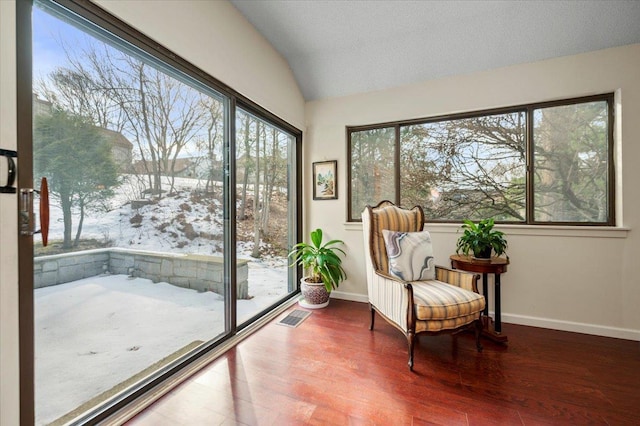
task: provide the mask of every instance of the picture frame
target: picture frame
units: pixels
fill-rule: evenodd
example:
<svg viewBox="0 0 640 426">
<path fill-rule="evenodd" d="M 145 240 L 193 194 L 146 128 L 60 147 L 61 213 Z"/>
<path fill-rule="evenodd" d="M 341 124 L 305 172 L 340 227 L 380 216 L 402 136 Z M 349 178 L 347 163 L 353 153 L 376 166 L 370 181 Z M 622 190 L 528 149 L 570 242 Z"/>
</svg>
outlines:
<svg viewBox="0 0 640 426">
<path fill-rule="evenodd" d="M 338 199 L 337 170 L 337 160 L 332 160 L 330 161 L 312 162 L 313 176 L 313 200 L 321 200 Z"/>
</svg>

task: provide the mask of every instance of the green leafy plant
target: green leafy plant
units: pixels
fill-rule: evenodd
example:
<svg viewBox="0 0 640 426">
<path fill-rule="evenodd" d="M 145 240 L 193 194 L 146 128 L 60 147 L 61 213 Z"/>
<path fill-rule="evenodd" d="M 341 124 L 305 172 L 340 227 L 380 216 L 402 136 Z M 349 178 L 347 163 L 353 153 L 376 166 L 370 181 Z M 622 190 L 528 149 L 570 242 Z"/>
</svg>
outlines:
<svg viewBox="0 0 640 426">
<path fill-rule="evenodd" d="M 311 244 L 302 242 L 294 245 L 288 256 L 293 260 L 290 266 L 298 265 L 302 265 L 305 270 L 309 271 L 308 281 L 315 283 L 324 283 L 326 290 L 330 292 L 339 286 L 340 282 L 347 278 L 346 273 L 342 266 L 342 259 L 338 256 L 338 252 L 346 255 L 344 251 L 335 245 L 345 243 L 341 240 L 332 240 L 322 244 L 323 232 L 320 228 L 310 232 Z"/>
<path fill-rule="evenodd" d="M 507 245 L 507 241 L 503 232 L 494 229 L 494 219 L 490 218 L 481 220 L 477 224 L 469 220 L 464 220 L 461 228 L 464 232 L 458 239 L 455 253 L 467 255 L 471 253 L 478 258 L 490 258 L 493 251 L 498 256 L 506 253 Z"/>
</svg>

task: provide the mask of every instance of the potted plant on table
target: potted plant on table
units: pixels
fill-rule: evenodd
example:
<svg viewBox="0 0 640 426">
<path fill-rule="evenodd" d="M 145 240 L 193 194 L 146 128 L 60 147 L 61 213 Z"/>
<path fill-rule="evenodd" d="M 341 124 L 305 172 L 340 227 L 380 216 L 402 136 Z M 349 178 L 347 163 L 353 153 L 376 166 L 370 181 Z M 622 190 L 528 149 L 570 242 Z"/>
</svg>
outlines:
<svg viewBox="0 0 640 426">
<path fill-rule="evenodd" d="M 322 308 L 328 305 L 330 292 L 339 286 L 340 282 L 346 279 L 346 273 L 342 266 L 342 260 L 337 253 L 347 254 L 336 245 L 345 243 L 341 240 L 331 240 L 323 244 L 323 231 L 318 228 L 310 233 L 311 244 L 303 242 L 294 245 L 288 256 L 293 260 L 290 266 L 301 265 L 309 274 L 301 278 L 301 290 L 303 297 L 298 303 L 303 307 L 313 309 Z"/>
<path fill-rule="evenodd" d="M 507 241 L 503 232 L 493 229 L 495 224 L 494 219 L 490 218 L 481 220 L 477 223 L 465 219 L 461 228 L 463 231 L 463 235 L 459 237 L 456 247 L 456 253 L 468 256 L 470 252 L 476 259 L 490 259 L 493 251 L 497 257 L 506 253 L 507 245 Z"/>
</svg>

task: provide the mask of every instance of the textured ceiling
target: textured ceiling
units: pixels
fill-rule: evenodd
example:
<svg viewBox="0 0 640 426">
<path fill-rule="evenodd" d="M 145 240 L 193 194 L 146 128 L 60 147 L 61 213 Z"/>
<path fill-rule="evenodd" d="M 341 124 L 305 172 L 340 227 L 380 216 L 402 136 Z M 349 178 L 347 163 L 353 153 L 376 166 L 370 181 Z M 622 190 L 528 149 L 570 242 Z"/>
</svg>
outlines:
<svg viewBox="0 0 640 426">
<path fill-rule="evenodd" d="M 316 0 L 296 1 L 274 0 L 231 0 L 231 2 L 287 60 L 307 101 L 382 89 L 447 76 L 467 73 L 640 42 L 640 0 L 624 1 L 485 1 L 404 1 Z"/>
</svg>

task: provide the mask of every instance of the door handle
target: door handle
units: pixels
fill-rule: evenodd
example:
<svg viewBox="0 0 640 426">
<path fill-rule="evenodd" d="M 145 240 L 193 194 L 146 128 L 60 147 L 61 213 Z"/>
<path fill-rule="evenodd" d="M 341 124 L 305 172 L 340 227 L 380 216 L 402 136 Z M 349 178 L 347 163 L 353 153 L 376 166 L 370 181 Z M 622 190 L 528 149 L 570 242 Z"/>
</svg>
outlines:
<svg viewBox="0 0 640 426">
<path fill-rule="evenodd" d="M 48 183 L 46 178 L 42 176 L 41 180 L 40 193 L 40 204 L 39 206 L 41 234 L 43 247 L 46 247 L 48 243 L 49 223 L 49 196 Z"/>
<path fill-rule="evenodd" d="M 40 191 L 32 188 L 24 188 L 20 190 L 20 235 L 27 236 L 32 236 L 37 233 L 41 233 L 43 246 L 47 246 L 48 242 L 49 222 L 49 199 L 47 178 L 43 177 L 41 181 Z M 40 222 L 40 230 L 35 230 L 33 206 L 34 194 L 40 194 L 40 206 L 39 210 Z"/>
<path fill-rule="evenodd" d="M 0 193 L 16 193 L 16 189 L 13 185 L 15 181 L 16 173 L 16 167 L 15 163 L 13 159 L 17 157 L 17 152 L 15 151 L 0 149 L 0 157 L 5 157 L 7 161 L 7 176 L 5 185 L 1 186 L 0 184 Z"/>
</svg>

